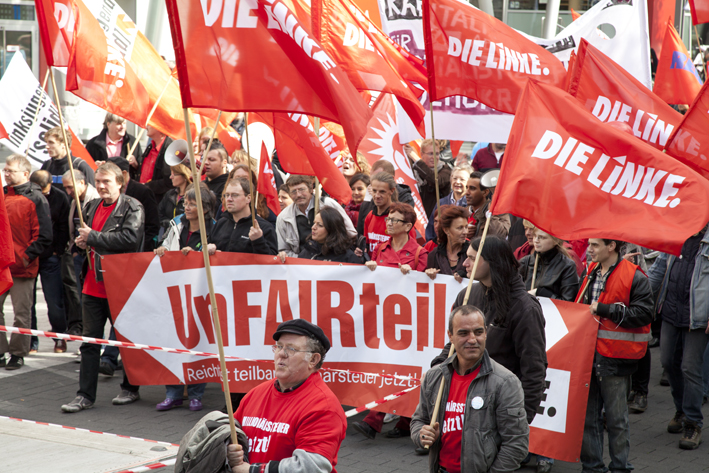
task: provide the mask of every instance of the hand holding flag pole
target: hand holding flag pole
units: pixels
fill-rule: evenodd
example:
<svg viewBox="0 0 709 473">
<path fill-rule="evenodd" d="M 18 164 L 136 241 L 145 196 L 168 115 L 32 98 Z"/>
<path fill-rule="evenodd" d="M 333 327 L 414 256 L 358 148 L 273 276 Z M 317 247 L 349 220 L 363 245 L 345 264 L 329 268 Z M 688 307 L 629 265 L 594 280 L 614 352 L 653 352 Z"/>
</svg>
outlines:
<svg viewBox="0 0 709 473">
<path fill-rule="evenodd" d="M 218 305 L 216 300 L 208 250 L 208 245 L 203 205 L 201 197 L 200 180 L 200 176 L 197 170 L 193 146 L 189 145 L 192 141 L 189 117 L 189 110 L 183 109 L 191 171 L 196 188 L 195 196 L 198 212 L 199 225 L 202 250 L 207 278 L 213 322 L 218 348 L 221 372 L 221 380 L 227 408 L 227 413 L 229 420 L 231 435 L 231 440 L 234 445 L 238 445 L 238 441 L 235 427 L 234 416 L 227 377 L 227 373 L 221 329 L 221 325 L 218 312 Z"/>
<path fill-rule="evenodd" d="M 480 243 L 472 270 L 463 302 L 463 305 L 467 305 L 470 294 L 478 265 L 479 260 L 481 256 L 485 241 L 488 231 L 492 215 L 490 212 L 487 216 Z M 436 401 L 432 415 L 430 425 L 433 426 L 436 422 L 442 398 L 445 380 L 442 377 Z M 450 358 L 455 352 L 455 347 L 451 341 L 451 345 L 448 356 Z M 429 449 L 428 444 L 424 448 Z"/>
</svg>

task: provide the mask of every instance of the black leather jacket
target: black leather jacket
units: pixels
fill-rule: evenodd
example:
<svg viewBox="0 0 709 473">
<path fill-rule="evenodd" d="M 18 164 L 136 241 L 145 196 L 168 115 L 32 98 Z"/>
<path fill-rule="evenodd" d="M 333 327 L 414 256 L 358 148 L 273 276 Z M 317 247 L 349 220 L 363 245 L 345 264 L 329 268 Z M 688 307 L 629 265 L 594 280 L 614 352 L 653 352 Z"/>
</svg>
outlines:
<svg viewBox="0 0 709 473">
<path fill-rule="evenodd" d="M 540 253 L 535 282 L 535 287 L 538 289 L 535 296 L 567 301 L 574 301 L 579 289 L 579 281 L 575 263 L 564 255 L 555 247 L 544 253 Z M 530 290 L 534 271 L 535 253 L 520 259 L 520 274 L 525 283 L 526 290 Z"/>
<path fill-rule="evenodd" d="M 144 237 L 144 211 L 140 202 L 131 197 L 121 194 L 113 211 L 106 221 L 101 231 L 91 230 L 86 243 L 95 250 L 94 263 L 94 269 L 97 281 L 103 281 L 103 274 L 101 270 L 101 257 L 105 255 L 138 252 L 142 249 Z M 90 227 L 99 205 L 103 205 L 103 199 L 95 199 L 86 204 L 84 211 L 86 225 Z M 85 275 L 89 265 L 85 260 L 83 271 Z"/>
</svg>

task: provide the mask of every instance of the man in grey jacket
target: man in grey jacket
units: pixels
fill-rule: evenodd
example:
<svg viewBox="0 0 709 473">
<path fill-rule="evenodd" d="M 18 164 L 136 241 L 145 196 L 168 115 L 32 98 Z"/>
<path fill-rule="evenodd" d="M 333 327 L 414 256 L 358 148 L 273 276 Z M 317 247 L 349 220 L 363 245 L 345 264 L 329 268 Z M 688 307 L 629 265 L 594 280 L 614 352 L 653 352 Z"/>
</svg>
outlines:
<svg viewBox="0 0 709 473">
<path fill-rule="evenodd" d="M 524 406 L 524 393 L 520 382 L 514 374 L 490 358 L 485 349 L 487 334 L 484 314 L 474 306 L 464 305 L 453 310 L 449 319 L 448 335 L 456 349 L 456 354 L 427 372 L 420 390 L 420 400 L 411 422 L 411 437 L 417 447 L 430 447 L 429 471 L 433 473 L 448 472 L 453 473 L 464 472 L 468 473 L 513 471 L 519 468 L 521 461 L 527 456 L 529 440 L 529 427 Z M 439 411 L 432 427 L 430 423 L 442 378 L 444 387 Z"/>
</svg>

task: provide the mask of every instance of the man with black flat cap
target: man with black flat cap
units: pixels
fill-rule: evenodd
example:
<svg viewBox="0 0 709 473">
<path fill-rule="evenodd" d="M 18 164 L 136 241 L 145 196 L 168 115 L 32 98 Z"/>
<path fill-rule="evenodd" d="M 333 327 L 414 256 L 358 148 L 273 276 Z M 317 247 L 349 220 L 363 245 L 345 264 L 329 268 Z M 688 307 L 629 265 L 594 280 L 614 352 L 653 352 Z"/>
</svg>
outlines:
<svg viewBox="0 0 709 473">
<path fill-rule="evenodd" d="M 338 399 L 322 379 L 318 372 L 330 347 L 330 342 L 320 327 L 300 318 L 281 323 L 274 334 L 274 379 L 268 380 L 247 393 L 234 415 L 249 439 L 248 464 L 245 460 L 241 445 L 228 445 L 228 461 L 234 473 L 272 473 L 286 471 L 290 473 L 327 473 L 336 471 L 337 457 L 347 426 L 346 417 Z"/>
</svg>

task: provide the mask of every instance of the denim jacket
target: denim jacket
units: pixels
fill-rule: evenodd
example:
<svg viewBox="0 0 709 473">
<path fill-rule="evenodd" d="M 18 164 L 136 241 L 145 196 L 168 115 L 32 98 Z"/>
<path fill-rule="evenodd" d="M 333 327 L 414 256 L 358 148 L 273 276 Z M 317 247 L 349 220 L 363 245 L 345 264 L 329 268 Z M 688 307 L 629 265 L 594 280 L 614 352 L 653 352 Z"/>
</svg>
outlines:
<svg viewBox="0 0 709 473">
<path fill-rule="evenodd" d="M 691 282 L 690 301 L 690 330 L 706 328 L 709 322 L 709 229 L 706 229 L 696 256 Z M 648 272 L 648 276 L 653 292 L 656 297 L 656 312 L 659 313 L 666 296 L 671 269 L 676 257 L 662 252 Z"/>
</svg>

